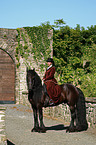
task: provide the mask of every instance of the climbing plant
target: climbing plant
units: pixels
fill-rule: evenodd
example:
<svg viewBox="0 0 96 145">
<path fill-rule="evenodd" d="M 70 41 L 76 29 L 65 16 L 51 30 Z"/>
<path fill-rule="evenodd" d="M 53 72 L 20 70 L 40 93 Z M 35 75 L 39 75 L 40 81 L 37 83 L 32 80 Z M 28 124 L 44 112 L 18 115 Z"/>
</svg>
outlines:
<svg viewBox="0 0 96 145">
<path fill-rule="evenodd" d="M 15 56 L 17 61 L 18 61 L 17 65 L 17 69 L 20 65 L 19 58 L 19 52 L 21 48 L 20 41 L 20 30 L 21 29 L 17 28 L 18 35 L 17 40 L 18 42 L 18 46 L 16 48 L 16 52 Z"/>
<path fill-rule="evenodd" d="M 37 66 L 39 62 L 40 63 L 40 59 L 41 60 L 45 62 L 45 61 L 50 54 L 51 54 L 50 41 L 52 38 L 51 39 L 48 37 L 49 33 L 52 28 L 49 24 L 48 22 L 44 24 L 39 25 L 41 26 L 35 27 L 36 26 L 32 27 L 24 27 L 25 34 L 22 29 L 18 28 L 17 27 L 18 37 L 17 39 L 18 43 L 18 47 L 16 47 L 16 58 L 18 62 L 17 67 L 19 67 L 20 66 L 19 57 L 20 56 L 26 60 L 28 59 L 28 57 L 30 54 L 31 53 L 34 59 L 34 60 L 37 64 Z M 22 38 L 24 42 L 24 47 L 20 42 L 20 38 Z M 44 65 L 42 64 L 40 64 L 41 69 L 41 71 L 44 67 Z M 29 39 L 27 42 L 27 37 L 28 36 L 29 36 L 28 39 Z M 25 35 L 27 34 L 27 36 Z M 27 61 L 26 62 L 27 64 Z"/>
<path fill-rule="evenodd" d="M 30 38 L 30 42 L 32 43 L 33 47 L 31 47 L 31 52 L 33 55 L 35 61 L 38 62 L 38 60 L 40 60 L 43 56 L 45 60 L 47 57 L 51 52 L 50 48 L 49 50 L 50 46 L 50 40 L 48 38 L 48 27 L 44 27 L 40 26 L 38 27 L 25 27 L 25 29 L 27 32 Z"/>
</svg>

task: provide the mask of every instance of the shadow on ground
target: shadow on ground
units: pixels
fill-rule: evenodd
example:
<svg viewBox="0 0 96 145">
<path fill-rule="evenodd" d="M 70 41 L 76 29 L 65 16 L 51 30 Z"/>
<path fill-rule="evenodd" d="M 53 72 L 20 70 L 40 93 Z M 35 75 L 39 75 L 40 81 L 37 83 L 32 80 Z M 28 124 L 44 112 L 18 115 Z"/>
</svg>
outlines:
<svg viewBox="0 0 96 145">
<path fill-rule="evenodd" d="M 65 130 L 69 127 L 64 127 L 64 125 L 62 124 L 57 125 L 48 127 L 46 127 L 46 130 L 55 130 L 56 131 Z"/>
<path fill-rule="evenodd" d="M 15 145 L 15 144 L 8 140 L 7 141 L 7 145 Z"/>
</svg>

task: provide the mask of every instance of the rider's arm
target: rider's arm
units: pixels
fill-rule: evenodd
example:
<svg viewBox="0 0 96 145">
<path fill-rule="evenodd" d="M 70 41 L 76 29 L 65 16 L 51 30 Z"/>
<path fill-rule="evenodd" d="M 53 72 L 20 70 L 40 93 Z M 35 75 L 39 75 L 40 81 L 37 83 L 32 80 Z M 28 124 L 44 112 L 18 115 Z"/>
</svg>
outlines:
<svg viewBox="0 0 96 145">
<path fill-rule="evenodd" d="M 44 77 L 44 81 L 49 80 L 54 78 L 55 71 L 55 67 L 53 67 L 49 70 L 51 71 L 45 74 L 47 74 L 45 78 Z"/>
</svg>

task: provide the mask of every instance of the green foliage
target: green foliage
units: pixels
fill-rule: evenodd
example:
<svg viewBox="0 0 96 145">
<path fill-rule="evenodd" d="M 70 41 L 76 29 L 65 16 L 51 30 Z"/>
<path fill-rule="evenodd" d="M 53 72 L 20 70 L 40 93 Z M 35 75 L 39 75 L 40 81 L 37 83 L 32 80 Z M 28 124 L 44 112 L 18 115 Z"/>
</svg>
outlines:
<svg viewBox="0 0 96 145">
<path fill-rule="evenodd" d="M 50 39 L 48 37 L 49 33 L 52 28 L 49 24 L 49 22 L 46 23 L 42 23 L 41 26 L 35 27 L 24 27 L 25 33 L 22 29 L 18 28 L 17 29 L 18 35 L 17 39 L 18 45 L 18 47 L 16 47 L 16 55 L 15 55 L 18 62 L 17 67 L 21 66 L 20 65 L 19 58 L 20 56 L 26 60 L 26 64 L 28 65 L 27 60 L 30 53 L 33 54 L 34 61 L 37 63 L 37 66 L 39 61 L 40 63 L 40 60 L 44 60 L 44 62 L 51 53 L 50 44 Z M 20 43 L 20 39 L 23 39 L 24 43 L 24 44 L 23 46 L 21 42 Z M 40 64 L 41 68 L 41 72 L 44 68 L 44 67 L 43 63 L 41 66 Z M 27 36 L 30 36 L 28 37 L 29 41 L 28 43 Z M 30 46 L 29 44 L 30 41 Z"/>
<path fill-rule="evenodd" d="M 67 24 L 62 20 L 64 19 L 57 19 L 59 20 L 55 20 L 54 23 L 56 25 L 51 25 L 55 28 L 62 28 L 64 24 Z"/>
<path fill-rule="evenodd" d="M 7 37 L 5 33 L 4 35 L 5 39 Z"/>
<path fill-rule="evenodd" d="M 33 57 L 36 63 L 40 62 L 40 60 L 44 60 L 44 62 L 49 57 L 51 52 L 50 47 L 50 39 L 48 38 L 49 32 L 52 28 L 53 26 L 53 53 L 54 57 L 53 58 L 55 62 L 56 70 L 56 77 L 59 83 L 59 84 L 66 83 L 72 83 L 76 86 L 82 89 L 86 97 L 96 97 L 96 88 L 95 90 L 96 84 L 96 25 L 94 26 L 89 27 L 85 30 L 86 29 L 77 24 L 76 28 L 70 28 L 69 26 L 65 25 L 66 23 L 62 20 L 64 19 L 59 19 L 55 21 L 54 20 L 54 25 L 51 26 L 49 22 L 45 23 L 42 23 L 41 26 L 35 27 L 24 27 L 25 33 L 20 29 L 19 28 L 17 29 L 18 35 L 17 39 L 18 43 L 18 47 L 16 47 L 16 56 L 15 54 L 18 63 L 17 66 L 18 67 L 20 66 L 19 57 L 20 56 L 26 59 L 27 60 L 30 53 L 33 54 Z M 24 47 L 20 42 L 20 38 L 22 38 L 24 42 Z M 41 72 L 44 68 L 44 64 L 40 64 Z M 29 42 L 27 41 L 26 34 L 28 34 L 29 38 Z M 30 47 L 29 45 L 30 42 Z"/>
<path fill-rule="evenodd" d="M 60 84 L 68 82 L 73 84 L 81 88 L 83 91 L 86 97 L 96 97 L 96 88 L 95 90 L 96 82 L 96 38 L 96 26 L 87 27 L 89 28 L 86 30 L 82 27 L 81 29 L 79 24 L 77 27 L 73 29 L 68 26 L 62 26 L 61 28 L 61 23 L 58 22 L 62 22 L 62 25 L 66 24 L 62 20 L 60 21 L 57 20 L 55 23 L 54 28 L 56 28 L 58 24 L 58 29 L 54 29 L 53 42 L 53 48 L 54 60 L 56 64 L 56 68 L 57 72 L 56 76 Z M 60 23 L 60 27 L 59 25 Z"/>
<path fill-rule="evenodd" d="M 40 25 L 42 26 L 36 27 L 24 27 L 24 28 L 27 32 L 29 36 L 31 41 L 30 41 L 33 45 L 32 49 L 31 47 L 31 53 L 35 56 L 33 56 L 35 61 L 37 62 L 41 59 L 43 58 L 45 60 L 47 59 L 48 55 L 50 55 L 51 52 L 50 47 L 50 39 L 48 37 L 48 33 L 50 30 L 51 29 L 52 29 L 48 23 L 46 25 L 44 24 Z"/>
</svg>

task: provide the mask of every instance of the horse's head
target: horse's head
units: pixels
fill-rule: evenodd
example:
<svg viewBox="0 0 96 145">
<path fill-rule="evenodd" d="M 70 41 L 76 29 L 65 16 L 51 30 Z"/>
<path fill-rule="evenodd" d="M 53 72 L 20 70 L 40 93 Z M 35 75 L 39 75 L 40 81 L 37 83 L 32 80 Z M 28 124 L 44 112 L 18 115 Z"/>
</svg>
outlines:
<svg viewBox="0 0 96 145">
<path fill-rule="evenodd" d="M 30 70 L 27 69 L 27 79 L 28 89 L 31 90 L 33 89 L 35 82 L 35 70 L 34 69 Z"/>
</svg>

